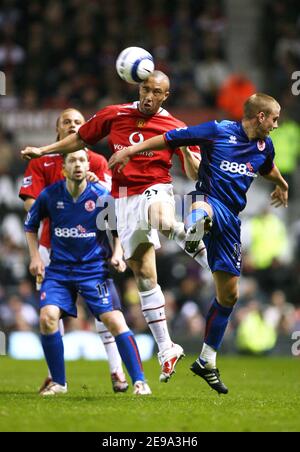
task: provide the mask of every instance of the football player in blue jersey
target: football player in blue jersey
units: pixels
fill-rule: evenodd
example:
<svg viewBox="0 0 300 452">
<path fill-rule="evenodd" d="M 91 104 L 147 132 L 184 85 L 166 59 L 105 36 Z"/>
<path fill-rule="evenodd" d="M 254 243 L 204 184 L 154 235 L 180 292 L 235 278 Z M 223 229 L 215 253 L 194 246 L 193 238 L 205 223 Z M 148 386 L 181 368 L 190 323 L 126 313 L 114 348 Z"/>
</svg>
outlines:
<svg viewBox="0 0 300 452">
<path fill-rule="evenodd" d="M 151 394 L 151 390 L 145 381 L 144 374 L 138 349 L 133 333 L 129 330 L 121 310 L 120 303 L 113 281 L 109 279 L 108 260 L 112 255 L 104 224 L 99 224 L 99 214 L 105 207 L 104 200 L 108 193 L 102 185 L 87 182 L 86 175 L 89 168 L 88 156 L 84 149 L 66 156 L 64 164 L 66 179 L 50 186 L 43 190 L 29 211 L 25 224 L 25 230 L 31 259 L 30 272 L 35 276 L 45 274 L 40 293 L 40 318 L 41 340 L 45 356 L 53 380 L 40 394 L 46 396 L 67 392 L 65 372 L 63 343 L 58 324 L 62 316 L 77 316 L 76 297 L 81 294 L 95 318 L 100 319 L 115 338 L 119 352 L 131 378 L 134 388 L 134 394 L 141 395 Z M 51 263 L 45 268 L 39 253 L 37 231 L 43 218 L 51 218 Z"/>
<path fill-rule="evenodd" d="M 133 154 L 152 149 L 163 149 L 167 144 L 170 148 L 196 144 L 200 145 L 202 158 L 196 190 L 191 193 L 191 210 L 185 222 L 187 230 L 187 251 L 195 249 L 202 237 L 207 249 L 209 266 L 213 274 L 216 290 L 216 296 L 207 315 L 204 343 L 200 356 L 191 366 L 191 371 L 203 378 L 216 392 L 225 394 L 229 391 L 220 378 L 220 374 L 216 366 L 216 354 L 221 345 L 232 310 L 238 299 L 238 280 L 241 269 L 241 250 L 239 213 L 245 208 L 247 191 L 258 173 L 276 185 L 271 195 L 271 204 L 277 207 L 281 206 L 288 207 L 288 185 L 274 163 L 274 149 L 269 133 L 277 128 L 280 114 L 280 106 L 274 98 L 262 93 L 255 93 L 244 103 L 244 115 L 241 122 L 229 121 L 213 121 L 186 128 L 173 130 L 118 152 L 111 157 L 109 166 L 113 167 L 118 164 L 120 172 Z"/>
</svg>

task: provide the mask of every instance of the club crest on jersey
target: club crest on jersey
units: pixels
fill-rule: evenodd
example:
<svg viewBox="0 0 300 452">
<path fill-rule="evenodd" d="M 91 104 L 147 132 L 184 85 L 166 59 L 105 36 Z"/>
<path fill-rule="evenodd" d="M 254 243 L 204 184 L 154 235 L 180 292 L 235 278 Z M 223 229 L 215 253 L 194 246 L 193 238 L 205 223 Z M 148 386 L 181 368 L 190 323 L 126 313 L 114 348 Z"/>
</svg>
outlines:
<svg viewBox="0 0 300 452">
<path fill-rule="evenodd" d="M 46 298 L 46 292 L 42 292 L 40 297 L 41 301 L 45 300 Z"/>
<path fill-rule="evenodd" d="M 264 140 L 258 140 L 257 145 L 259 151 L 264 151 L 264 150 L 266 146 L 266 144 Z"/>
<path fill-rule="evenodd" d="M 136 122 L 136 126 L 140 128 L 144 127 L 145 123 L 145 120 L 143 119 L 138 119 Z"/>
<path fill-rule="evenodd" d="M 89 212 L 91 212 L 95 210 L 96 206 L 95 202 L 92 200 L 88 200 L 87 202 L 86 200 L 85 206 L 85 210 Z"/>
<path fill-rule="evenodd" d="M 229 138 L 228 142 L 232 144 L 237 144 L 237 137 L 233 135 L 232 134 Z"/>
</svg>

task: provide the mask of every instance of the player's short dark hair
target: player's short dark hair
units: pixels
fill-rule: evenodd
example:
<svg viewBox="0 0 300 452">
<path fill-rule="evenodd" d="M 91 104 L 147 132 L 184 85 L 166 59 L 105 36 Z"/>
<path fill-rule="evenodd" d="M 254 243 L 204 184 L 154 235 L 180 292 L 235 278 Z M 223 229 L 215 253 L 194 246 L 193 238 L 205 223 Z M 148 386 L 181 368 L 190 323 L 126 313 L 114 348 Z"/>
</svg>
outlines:
<svg viewBox="0 0 300 452">
<path fill-rule="evenodd" d="M 66 161 L 67 157 L 73 154 L 73 152 L 70 153 L 64 154 L 62 154 L 64 164 Z M 85 151 L 87 158 L 88 162 L 89 161 L 89 157 L 88 150 L 86 149 L 79 149 Z M 78 152 L 79 151 L 74 151 L 74 152 Z"/>
<path fill-rule="evenodd" d="M 276 99 L 266 94 L 262 93 L 255 93 L 247 99 L 247 100 L 244 104 L 244 119 L 251 119 L 255 118 L 258 113 L 263 112 L 267 117 L 272 111 L 274 105 L 280 107 L 280 106 Z"/>
</svg>

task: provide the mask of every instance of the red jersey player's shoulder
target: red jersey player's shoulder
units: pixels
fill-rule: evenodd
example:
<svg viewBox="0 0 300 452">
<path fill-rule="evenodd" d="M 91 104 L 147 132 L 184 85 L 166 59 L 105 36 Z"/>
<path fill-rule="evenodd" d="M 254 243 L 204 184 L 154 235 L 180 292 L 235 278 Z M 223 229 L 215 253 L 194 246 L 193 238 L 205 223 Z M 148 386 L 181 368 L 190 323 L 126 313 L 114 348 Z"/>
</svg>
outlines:
<svg viewBox="0 0 300 452">
<path fill-rule="evenodd" d="M 49 166 L 53 166 L 51 165 L 56 164 L 59 162 L 61 162 L 62 158 L 61 156 L 57 154 L 52 154 L 54 155 L 46 155 L 39 158 L 34 159 L 30 160 L 30 161 L 27 168 L 30 169 L 38 169 L 42 170 Z"/>
<path fill-rule="evenodd" d="M 182 121 L 178 119 L 173 116 L 166 110 L 162 108 L 161 108 L 159 112 L 154 116 L 154 120 L 157 121 L 158 119 L 160 127 L 162 128 L 162 132 L 164 132 L 177 128 L 182 127 L 186 127 L 186 124 Z"/>
</svg>

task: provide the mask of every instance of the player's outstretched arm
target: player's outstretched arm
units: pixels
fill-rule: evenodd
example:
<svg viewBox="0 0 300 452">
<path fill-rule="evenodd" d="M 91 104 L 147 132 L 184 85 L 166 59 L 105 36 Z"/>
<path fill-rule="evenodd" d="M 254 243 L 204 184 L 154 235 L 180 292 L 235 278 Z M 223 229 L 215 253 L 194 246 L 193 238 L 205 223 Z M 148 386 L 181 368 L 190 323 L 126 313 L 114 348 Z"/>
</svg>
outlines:
<svg viewBox="0 0 300 452">
<path fill-rule="evenodd" d="M 81 149 L 86 146 L 77 133 L 74 133 L 61 140 L 56 142 L 49 145 L 38 148 L 34 147 L 27 147 L 21 151 L 22 158 L 26 160 L 30 160 L 34 158 L 38 158 L 44 155 L 56 153 L 65 154 L 71 153 Z"/>
<path fill-rule="evenodd" d="M 262 176 L 267 180 L 272 182 L 277 185 L 276 186 L 275 190 L 271 193 L 271 203 L 274 207 L 278 207 L 283 206 L 286 208 L 288 207 L 288 184 L 282 176 L 278 168 L 274 165 L 274 166 L 270 173 L 266 175 Z"/>
<path fill-rule="evenodd" d="M 43 277 L 44 275 L 45 268 L 38 249 L 38 238 L 37 233 L 31 232 L 26 232 L 26 237 L 28 245 L 30 255 L 30 259 L 29 270 L 32 275 L 37 277 L 38 276 Z"/>
<path fill-rule="evenodd" d="M 119 151 L 112 155 L 108 163 L 110 169 L 114 168 L 118 163 L 120 166 L 119 170 L 121 170 L 128 162 L 130 158 L 139 152 L 151 150 L 155 149 L 156 150 L 160 150 L 165 148 L 166 144 L 163 135 L 158 135 L 160 136 L 153 137 L 143 142 L 136 145 L 131 146 Z"/>
</svg>

